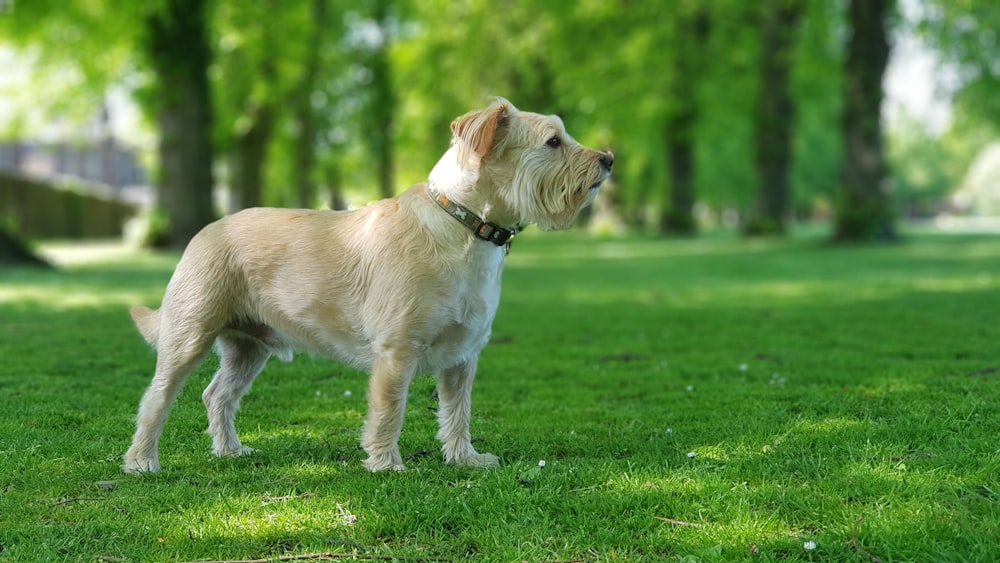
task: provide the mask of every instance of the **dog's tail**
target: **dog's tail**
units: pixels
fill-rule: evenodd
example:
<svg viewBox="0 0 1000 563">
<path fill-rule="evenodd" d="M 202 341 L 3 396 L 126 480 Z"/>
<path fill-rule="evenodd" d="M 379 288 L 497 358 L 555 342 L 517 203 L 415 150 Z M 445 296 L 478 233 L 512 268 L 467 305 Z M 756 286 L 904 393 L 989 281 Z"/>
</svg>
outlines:
<svg viewBox="0 0 1000 563">
<path fill-rule="evenodd" d="M 139 331 L 147 342 L 155 349 L 158 340 L 159 320 L 159 312 L 143 306 L 136 306 L 130 309 L 130 314 L 136 325 Z"/>
</svg>

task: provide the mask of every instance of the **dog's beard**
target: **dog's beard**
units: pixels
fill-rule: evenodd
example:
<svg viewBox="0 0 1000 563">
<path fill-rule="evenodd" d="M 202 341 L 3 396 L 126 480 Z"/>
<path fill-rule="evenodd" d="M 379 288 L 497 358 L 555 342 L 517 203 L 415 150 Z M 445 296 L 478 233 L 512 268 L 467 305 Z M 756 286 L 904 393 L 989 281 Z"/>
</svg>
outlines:
<svg viewBox="0 0 1000 563">
<path fill-rule="evenodd" d="M 545 231 L 568 229 L 571 226 L 581 210 L 592 203 L 597 196 L 602 183 L 607 179 L 608 175 L 605 171 L 588 167 L 572 177 L 556 174 L 533 179 L 531 166 L 524 166 L 515 174 L 508 197 L 508 204 L 519 213 L 524 223 L 532 223 Z M 542 166 L 536 170 L 547 171 L 552 168 Z"/>
<path fill-rule="evenodd" d="M 532 216 L 530 221 L 544 231 L 562 230 L 570 228 L 582 209 L 591 204 L 599 192 L 600 183 L 589 184 L 590 187 L 560 188 L 553 187 L 549 189 L 556 193 L 558 203 L 552 207 L 543 208 L 541 212 Z M 543 191 L 547 189 L 543 186 L 539 186 L 536 190 Z"/>
<path fill-rule="evenodd" d="M 596 198 L 599 192 L 600 184 L 597 184 L 589 188 L 586 196 L 581 208 L 585 208 L 591 205 Z"/>
</svg>

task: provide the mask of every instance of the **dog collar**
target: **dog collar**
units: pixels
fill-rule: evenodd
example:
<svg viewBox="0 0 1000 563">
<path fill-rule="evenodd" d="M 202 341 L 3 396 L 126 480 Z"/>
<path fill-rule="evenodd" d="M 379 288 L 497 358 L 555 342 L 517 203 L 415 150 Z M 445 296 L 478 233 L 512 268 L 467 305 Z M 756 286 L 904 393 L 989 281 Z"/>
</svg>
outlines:
<svg viewBox="0 0 1000 563">
<path fill-rule="evenodd" d="M 433 201 L 440 207 L 470 230 L 477 238 L 505 248 L 505 254 L 509 253 L 512 240 L 522 229 L 518 227 L 511 228 L 503 227 L 485 220 L 467 208 L 452 201 L 429 185 L 428 193 Z"/>
</svg>

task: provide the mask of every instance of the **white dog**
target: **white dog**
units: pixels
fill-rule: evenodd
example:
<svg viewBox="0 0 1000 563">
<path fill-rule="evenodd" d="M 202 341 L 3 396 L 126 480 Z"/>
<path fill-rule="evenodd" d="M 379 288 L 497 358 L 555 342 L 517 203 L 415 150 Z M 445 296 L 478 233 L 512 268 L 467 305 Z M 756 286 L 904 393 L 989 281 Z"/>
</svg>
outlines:
<svg viewBox="0 0 1000 563">
<path fill-rule="evenodd" d="M 171 405 L 186 378 L 217 342 L 221 365 L 203 394 L 215 454 L 223 457 L 253 452 L 238 439 L 233 419 L 241 398 L 272 354 L 287 362 L 295 349 L 335 357 L 370 371 L 367 415 L 361 438 L 368 470 L 403 469 L 398 444 L 408 387 L 415 374 L 432 371 L 437 375 L 439 432 L 445 462 L 473 466 L 494 466 L 498 457 L 475 451 L 469 437 L 471 390 L 479 352 L 487 344 L 500 295 L 500 281 L 506 247 L 522 225 L 533 223 L 545 230 L 568 228 L 610 173 L 614 156 L 581 146 L 569 136 L 559 118 L 520 111 L 502 97 L 485 109 L 471 112 L 452 122 L 453 143 L 431 172 L 428 183 L 415 185 L 399 196 L 350 212 L 279 209 L 250 209 L 226 217 L 204 228 L 188 245 L 168 285 L 159 311 L 135 306 L 130 313 L 141 333 L 158 352 L 155 374 L 139 405 L 136 433 L 123 461 L 126 473 L 159 471 L 158 442 Z"/>
</svg>

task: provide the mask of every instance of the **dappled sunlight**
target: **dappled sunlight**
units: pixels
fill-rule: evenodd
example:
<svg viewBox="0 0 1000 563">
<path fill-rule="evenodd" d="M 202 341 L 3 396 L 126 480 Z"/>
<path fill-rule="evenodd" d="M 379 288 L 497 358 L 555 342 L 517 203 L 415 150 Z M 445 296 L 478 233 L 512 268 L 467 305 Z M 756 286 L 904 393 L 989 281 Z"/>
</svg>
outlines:
<svg viewBox="0 0 1000 563">
<path fill-rule="evenodd" d="M 40 245 L 40 254 L 56 268 L 51 270 L 15 269 L 5 272 L 0 285 L 0 304 L 24 307 L 38 307 L 51 310 L 63 310 L 108 307 L 125 307 L 143 303 L 153 304 L 158 302 L 171 272 L 178 258 L 177 254 L 156 254 L 135 249 L 119 242 L 63 242 Z"/>
<path fill-rule="evenodd" d="M 618 304 L 657 305 L 674 308 L 733 307 L 748 308 L 771 307 L 786 305 L 808 305 L 821 300 L 845 303 L 873 302 L 924 293 L 956 293 L 1000 289 L 1000 276 L 986 272 L 962 275 L 914 276 L 905 272 L 873 274 L 866 280 L 859 280 L 849 291 L 845 291 L 844 280 L 835 278 L 817 279 L 775 279 L 769 280 L 747 279 L 735 284 L 730 280 L 708 278 L 700 285 L 679 284 L 673 285 L 667 279 L 659 286 L 635 284 L 626 272 L 621 272 L 620 282 L 607 281 L 600 284 L 592 280 L 568 279 L 566 286 L 558 288 L 558 298 L 576 304 Z"/>
<path fill-rule="evenodd" d="M 87 265 L 122 263 L 133 263 L 146 260 L 152 255 L 137 249 L 120 241 L 113 240 L 111 241 L 76 241 L 54 242 L 45 243 L 39 246 L 38 251 L 46 260 L 58 266 L 71 268 L 76 266 Z"/>
<path fill-rule="evenodd" d="M 24 284 L 6 283 L 0 286 L 0 305 L 11 304 L 36 306 L 56 310 L 83 308 L 93 308 L 113 306 L 130 306 L 155 300 L 154 296 L 163 290 L 136 291 L 120 290 L 114 292 L 96 291 L 89 287 L 72 284 L 55 284 L 48 287 Z"/>
<path fill-rule="evenodd" d="M 610 304 L 633 303 L 641 305 L 658 305 L 675 308 L 692 308 L 740 305 L 749 307 L 758 306 L 770 306 L 777 302 L 791 303 L 812 301 L 819 295 L 827 295 L 838 291 L 840 284 L 819 282 L 795 282 L 747 283 L 734 288 L 730 283 L 723 286 L 708 281 L 704 287 L 653 288 L 617 287 L 590 288 L 572 287 L 564 290 L 563 294 L 568 301 L 576 303 L 593 303 Z M 861 300 L 867 294 L 869 299 L 883 296 L 872 290 L 851 296 L 856 300 Z"/>
<path fill-rule="evenodd" d="M 996 245 L 991 239 L 968 237 L 928 237 L 894 246 L 864 248 L 824 246 L 812 239 L 745 241 L 737 238 L 688 240 L 642 238 L 618 240 L 593 240 L 576 233 L 545 233 L 517 243 L 506 264 L 504 300 L 567 302 L 567 306 L 635 306 L 665 310 L 737 308 L 742 309 L 767 309 L 827 302 L 864 304 L 973 291 L 1000 290 L 1000 264 L 994 260 Z"/>
<path fill-rule="evenodd" d="M 1000 288 L 1000 276 L 995 276 L 983 271 L 982 274 L 966 277 L 921 277 L 911 280 L 912 289 L 923 292 L 959 292 L 973 290 Z"/>
<path fill-rule="evenodd" d="M 301 544 L 321 542 L 325 537 L 328 543 L 332 538 L 352 535 L 351 529 L 364 514 L 355 514 L 348 497 L 338 498 L 325 494 L 297 491 L 293 485 L 276 483 L 276 489 L 270 492 L 238 493 L 232 488 L 220 488 L 213 494 L 209 488 L 203 503 L 179 514 L 170 533 L 161 539 L 168 549 L 171 542 L 210 542 L 215 546 L 234 545 L 226 550 L 237 555 L 237 546 L 256 551 L 264 547 L 279 553 L 299 548 Z"/>
<path fill-rule="evenodd" d="M 604 240 L 573 231 L 561 233 L 537 233 L 530 231 L 519 236 L 505 264 L 506 268 L 518 269 L 539 266 L 567 266 L 578 265 L 591 260 L 607 260 L 613 262 L 632 260 L 648 260 L 734 254 L 754 254 L 768 251 L 786 244 L 782 241 L 762 241 L 733 238 L 724 240 L 714 239 L 686 239 L 628 238 L 620 240 Z M 552 245 L 559 245 L 560 252 L 555 255 L 551 252 Z M 617 263 L 612 267 L 621 267 Z"/>
<path fill-rule="evenodd" d="M 656 519 L 657 534 L 674 544 L 696 542 L 692 549 L 705 549 L 705 535 L 719 537 L 724 553 L 768 553 L 781 558 L 816 550 L 820 554 L 840 551 L 846 541 L 856 554 L 867 550 L 886 556 L 889 545 L 904 545 L 922 535 L 958 533 L 967 523 L 967 508 L 961 498 L 967 477 L 925 463 L 922 453 L 892 453 L 894 447 L 870 434 L 875 423 L 843 416 L 794 420 L 762 453 L 733 442 L 690 446 L 693 454 L 687 461 L 671 460 L 664 466 L 631 462 L 602 486 L 584 493 L 646 511 L 647 517 Z M 773 470 L 761 474 L 762 463 Z"/>
<path fill-rule="evenodd" d="M 872 423 L 865 421 L 852 418 L 838 418 L 806 419 L 804 418 L 793 423 L 787 432 L 783 434 L 781 438 L 786 438 L 790 435 L 795 434 L 806 434 L 821 435 L 830 434 L 836 432 L 861 432 Z M 776 440 L 775 445 L 779 444 L 782 440 Z"/>
</svg>

